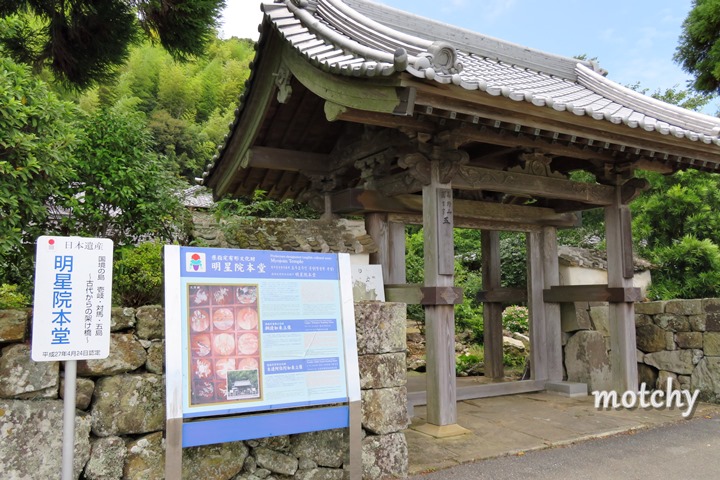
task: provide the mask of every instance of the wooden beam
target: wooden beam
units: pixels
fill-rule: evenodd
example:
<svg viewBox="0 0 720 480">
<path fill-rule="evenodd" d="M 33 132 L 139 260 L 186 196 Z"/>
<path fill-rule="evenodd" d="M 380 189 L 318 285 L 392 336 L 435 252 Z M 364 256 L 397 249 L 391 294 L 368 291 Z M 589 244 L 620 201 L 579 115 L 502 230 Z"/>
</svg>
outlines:
<svg viewBox="0 0 720 480">
<path fill-rule="evenodd" d="M 618 393 L 636 389 L 638 385 L 637 354 L 634 307 L 633 301 L 626 294 L 625 301 L 610 300 L 609 308 L 610 352 L 610 362 L 613 386 Z M 633 278 L 627 278 L 625 256 L 632 239 L 629 227 L 625 222 L 629 222 L 629 212 L 623 213 L 622 196 L 620 187 L 616 187 L 617 191 L 614 204 L 605 208 L 605 219 L 608 271 L 608 284 L 610 288 L 628 291 L 638 290 L 632 287 Z M 634 293 L 639 298 L 639 290 Z"/>
<path fill-rule="evenodd" d="M 461 401 L 501 396 L 541 391 L 545 389 L 545 381 L 539 380 L 520 380 L 522 381 L 502 382 L 458 387 L 457 392 L 457 400 Z M 408 392 L 408 405 L 411 407 L 427 404 L 427 395 L 425 391 L 419 392 Z"/>
<path fill-rule="evenodd" d="M 249 91 L 249 95 L 244 100 L 243 110 L 237 124 L 232 131 L 221 158 L 222 162 L 217 164 L 213 169 L 212 174 L 207 180 L 208 186 L 213 190 L 215 198 L 221 198 L 236 191 L 238 179 L 237 172 L 240 168 L 246 152 L 255 140 L 267 110 L 273 99 L 276 88 L 274 81 L 257 81 L 262 78 L 272 78 L 279 68 L 283 42 L 275 35 L 268 35 L 268 43 L 253 76 L 255 81 Z"/>
<path fill-rule="evenodd" d="M 591 285 L 580 285 L 552 286 L 548 289 L 544 289 L 544 300 L 547 302 L 564 303 L 575 302 L 604 302 L 631 303 L 643 300 L 640 289 L 635 287 L 608 287 L 608 285 L 596 284 Z"/>
<path fill-rule="evenodd" d="M 457 305 L 463 303 L 463 289 L 459 287 L 421 287 L 422 296 L 421 305 Z"/>
<path fill-rule="evenodd" d="M 408 136 L 394 129 L 384 129 L 378 132 L 367 133 L 361 138 L 342 146 L 334 151 L 332 155 L 333 163 L 332 168 L 337 169 L 349 166 L 353 166 L 359 160 L 365 159 L 396 148 L 400 148 L 410 145 L 410 140 Z"/>
<path fill-rule="evenodd" d="M 486 302 L 509 304 L 527 303 L 527 290 L 518 288 L 505 288 L 499 287 L 492 290 L 478 292 L 476 299 L 479 302 Z"/>
<path fill-rule="evenodd" d="M 317 174 L 330 174 L 330 156 L 323 154 L 275 148 L 256 146 L 249 149 L 244 159 L 242 168 L 250 167 L 268 169 Z"/>
<path fill-rule="evenodd" d="M 393 82 L 392 78 L 384 77 L 378 80 L 368 80 L 358 81 L 357 79 L 328 73 L 314 66 L 298 53 L 290 44 L 286 42 L 282 55 L 283 60 L 297 80 L 317 96 L 340 107 L 358 108 L 365 111 L 389 113 L 395 112 L 402 104 L 405 96 L 403 92 L 404 88 Z"/>
<path fill-rule="evenodd" d="M 425 305 L 426 354 L 427 358 L 427 423 L 438 426 L 451 425 L 457 423 L 455 367 L 455 340 L 454 307 L 450 305 Z M 440 183 L 440 163 L 434 160 L 431 164 L 430 184 L 423 188 L 423 222 L 425 287 L 454 287 L 453 271 L 446 272 L 443 258 L 447 251 L 452 252 L 453 239 L 452 234 L 452 214 L 447 215 L 448 211 L 452 212 L 452 191 L 449 184 Z M 450 192 L 449 198 L 443 193 Z"/>
<path fill-rule="evenodd" d="M 516 149 L 521 148 L 536 150 L 558 156 L 565 156 L 582 160 L 592 161 L 603 160 L 609 162 L 618 162 L 618 154 L 612 150 L 596 149 L 589 149 L 580 144 L 570 144 L 566 145 L 561 141 L 554 141 L 550 138 L 539 136 L 532 136 L 521 133 L 514 134 L 502 129 L 483 126 L 473 127 L 466 125 L 453 130 L 442 132 L 439 137 L 447 140 L 452 145 L 457 147 L 476 142 L 508 147 Z"/>
<path fill-rule="evenodd" d="M 527 251 L 527 281 L 528 297 L 530 349 L 531 360 L 530 364 L 531 376 L 532 380 L 547 380 L 548 375 L 546 349 L 547 351 L 545 307 L 543 296 L 543 287 L 544 283 L 542 249 L 542 233 L 528 233 L 526 237 Z"/>
<path fill-rule="evenodd" d="M 422 286 L 414 284 L 386 284 L 384 289 L 387 302 L 391 302 L 404 303 L 410 305 L 421 305 L 423 297 Z"/>
<path fill-rule="evenodd" d="M 483 313 L 484 320 L 485 376 L 496 380 L 504 377 L 502 318 L 502 304 L 489 302 L 484 304 Z M 483 230 L 481 234 L 482 274 L 483 286 L 484 290 L 493 291 L 499 289 L 501 277 L 499 243 L 499 232 Z"/>
<path fill-rule="evenodd" d="M 533 206 L 504 204 L 467 200 L 456 200 L 454 202 L 454 217 L 456 224 L 469 222 L 473 220 L 492 221 L 499 221 L 505 223 L 548 225 L 563 227 L 575 227 L 580 225 L 581 221 L 579 214 L 567 213 L 558 214 L 553 209 Z M 357 214 L 375 212 L 410 214 L 420 215 L 422 211 L 422 197 L 410 194 L 398 195 L 390 197 L 373 190 L 349 189 L 333 195 L 332 203 L 334 213 L 341 214 Z"/>
<path fill-rule="evenodd" d="M 383 279 L 385 283 L 394 284 L 404 284 L 406 280 L 405 247 L 405 238 L 404 225 L 388 221 L 387 214 L 379 213 L 371 213 L 365 216 L 366 231 L 373 239 L 378 248 L 378 252 L 370 254 L 370 263 L 382 265 Z"/>
<path fill-rule="evenodd" d="M 458 172 L 452 180 L 453 187 L 463 190 L 487 190 L 513 194 L 527 195 L 581 202 L 593 205 L 604 206 L 612 204 L 615 191 L 614 187 L 603 185 L 578 182 L 564 179 L 531 175 L 522 173 L 503 171 L 471 166 L 460 166 Z"/>
<path fill-rule="evenodd" d="M 389 113 L 370 112 L 359 109 L 344 107 L 337 107 L 330 105 L 326 102 L 325 109 L 327 121 L 343 121 L 362 124 L 379 126 L 396 129 L 401 128 L 409 129 L 415 132 L 426 133 L 434 133 L 440 128 L 438 124 L 434 122 L 419 119 L 415 116 L 400 116 Z"/>
<path fill-rule="evenodd" d="M 474 219 L 460 217 L 454 217 L 454 224 L 456 228 L 461 228 L 479 230 L 489 230 L 515 232 L 539 232 L 543 227 L 535 224 L 523 223 L 508 219 L 510 221 Z M 403 223 L 409 225 L 422 225 L 422 216 L 418 214 L 409 214 L 391 213 L 387 216 L 391 221 Z"/>
<path fill-rule="evenodd" d="M 607 206 L 613 202 L 614 187 L 596 184 L 577 182 L 564 179 L 531 175 L 522 173 L 505 171 L 473 166 L 460 166 L 451 181 L 453 188 L 472 191 L 485 190 L 518 195 L 527 195 L 585 203 L 596 206 Z M 381 192 L 394 195 L 417 192 L 421 185 L 408 171 L 376 180 L 375 187 Z"/>
<path fill-rule="evenodd" d="M 563 360 L 562 339 L 561 308 L 559 303 L 553 303 L 545 301 L 545 320 L 546 324 L 545 331 L 546 348 L 544 353 L 547 359 L 547 373 L 548 381 L 559 382 L 563 380 Z M 544 227 L 542 233 L 542 246 L 543 266 L 544 288 L 549 288 L 560 284 L 557 238 L 557 232 L 555 227 Z"/>
</svg>

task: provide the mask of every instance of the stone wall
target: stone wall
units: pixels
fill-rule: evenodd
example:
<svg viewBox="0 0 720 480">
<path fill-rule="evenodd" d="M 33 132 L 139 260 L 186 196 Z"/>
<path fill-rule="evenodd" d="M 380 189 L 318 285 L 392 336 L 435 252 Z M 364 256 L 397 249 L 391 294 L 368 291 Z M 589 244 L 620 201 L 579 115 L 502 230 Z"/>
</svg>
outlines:
<svg viewBox="0 0 720 480">
<path fill-rule="evenodd" d="M 164 312 L 160 306 L 146 306 L 136 309 L 114 308 L 112 314 L 111 355 L 108 359 L 78 362 L 77 413 L 75 439 L 75 478 L 91 480 L 133 479 L 144 480 L 162 479 L 164 470 L 165 387 L 164 382 Z M 31 311 L 8 310 L 0 312 L 0 470 L 7 480 L 59 478 L 62 459 L 62 365 L 56 362 L 33 362 L 30 358 Z M 407 446 L 402 430 L 407 427 L 405 373 L 405 305 L 369 302 L 355 305 L 362 393 L 363 438 L 362 443 L 363 479 L 407 478 Z M 190 448 L 183 451 L 183 478 L 210 480 L 268 479 L 341 480 L 348 477 L 348 436 L 346 428 L 326 431 Z"/>
<path fill-rule="evenodd" d="M 700 390 L 700 400 L 720 403 L 720 299 L 694 299 L 635 303 L 635 317 L 639 381 L 653 388 L 665 388 L 669 378 L 676 388 Z M 568 380 L 587 383 L 590 391 L 611 389 L 609 353 L 609 338 L 608 309 L 606 304 L 563 304 L 562 320 L 564 335 L 565 364 Z"/>
</svg>

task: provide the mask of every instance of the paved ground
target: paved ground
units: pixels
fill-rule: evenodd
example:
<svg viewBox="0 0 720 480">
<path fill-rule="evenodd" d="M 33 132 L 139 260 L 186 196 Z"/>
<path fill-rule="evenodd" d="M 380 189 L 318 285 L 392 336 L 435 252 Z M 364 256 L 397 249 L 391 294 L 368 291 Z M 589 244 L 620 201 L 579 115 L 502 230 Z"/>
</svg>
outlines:
<svg viewBox="0 0 720 480">
<path fill-rule="evenodd" d="M 713 418 L 719 411 L 717 405 L 699 404 L 692 421 L 682 419 L 680 410 L 635 410 L 599 411 L 594 408 L 592 396 L 574 399 L 546 393 L 535 393 L 458 402 L 458 423 L 472 433 L 451 438 L 437 439 L 411 429 L 405 431 L 409 449 L 410 475 L 416 475 L 456 467 L 433 474 L 410 477 L 424 480 L 456 478 L 480 479 L 543 478 L 641 478 L 651 474 L 657 478 L 720 478 L 717 449 L 720 445 L 720 420 Z M 425 407 L 419 406 L 414 410 L 413 427 L 425 423 Z M 635 474 L 623 459 L 634 459 L 636 455 L 644 459 L 629 463 L 638 468 Z M 669 466 L 660 468 L 657 457 L 665 458 Z M 611 436 L 606 440 L 577 444 L 583 441 Z M 703 454 L 712 451 L 712 460 L 706 463 Z M 456 466 L 496 457 L 507 457 L 461 466 Z M 696 472 L 714 472 L 704 477 Z M 568 447 L 538 452 L 551 447 Z"/>
<path fill-rule="evenodd" d="M 602 480 L 610 478 L 637 479 L 657 478 L 662 479 L 674 479 L 715 480 L 720 477 L 720 457 L 717 453 L 720 446 L 720 418 L 696 418 L 690 420 L 573 444 L 565 447 L 540 450 L 521 455 L 509 456 L 466 464 L 435 472 L 411 477 L 417 480 L 502 480 L 519 479 L 556 480 L 571 479 Z"/>
</svg>

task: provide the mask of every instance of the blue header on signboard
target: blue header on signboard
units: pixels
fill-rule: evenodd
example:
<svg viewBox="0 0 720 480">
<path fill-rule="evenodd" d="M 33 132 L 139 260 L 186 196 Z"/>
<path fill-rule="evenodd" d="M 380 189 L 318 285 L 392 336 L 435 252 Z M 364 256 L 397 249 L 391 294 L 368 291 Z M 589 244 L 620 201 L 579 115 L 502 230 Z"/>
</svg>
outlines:
<svg viewBox="0 0 720 480">
<path fill-rule="evenodd" d="M 339 279 L 337 254 L 332 254 L 301 252 L 291 252 L 185 247 L 181 247 L 181 276 L 199 278 L 207 277 L 218 278 L 289 279 L 318 280 L 335 280 Z"/>
</svg>

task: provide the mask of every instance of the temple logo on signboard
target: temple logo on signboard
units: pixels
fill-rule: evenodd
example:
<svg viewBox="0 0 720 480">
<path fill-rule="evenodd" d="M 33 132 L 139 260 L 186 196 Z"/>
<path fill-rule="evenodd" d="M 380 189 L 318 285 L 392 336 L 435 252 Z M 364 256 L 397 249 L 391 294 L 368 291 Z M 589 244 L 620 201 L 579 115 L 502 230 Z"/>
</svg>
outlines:
<svg viewBox="0 0 720 480">
<path fill-rule="evenodd" d="M 205 253 L 199 252 L 186 252 L 186 271 L 191 272 L 206 272 L 206 264 Z"/>
</svg>

